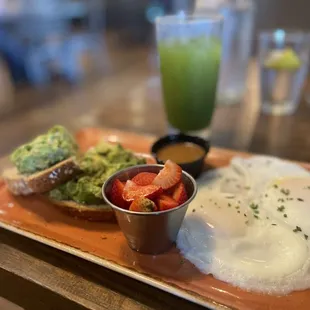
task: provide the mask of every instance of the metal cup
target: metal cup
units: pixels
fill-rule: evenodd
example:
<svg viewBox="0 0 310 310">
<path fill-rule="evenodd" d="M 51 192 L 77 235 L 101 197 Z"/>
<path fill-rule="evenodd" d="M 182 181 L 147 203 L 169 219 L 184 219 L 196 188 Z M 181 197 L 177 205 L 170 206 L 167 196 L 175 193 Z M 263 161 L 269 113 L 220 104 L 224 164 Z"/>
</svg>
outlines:
<svg viewBox="0 0 310 310">
<path fill-rule="evenodd" d="M 102 189 L 102 193 L 105 200 L 112 208 L 115 212 L 118 223 L 131 249 L 147 254 L 157 254 L 165 252 L 171 248 L 176 239 L 189 204 L 195 198 L 197 191 L 197 186 L 195 180 L 186 172 L 182 171 L 182 180 L 185 186 L 189 199 L 184 203 L 176 208 L 164 211 L 154 212 L 136 212 L 127 210 L 114 205 L 109 199 L 109 194 L 114 180 L 118 179 L 122 182 L 132 178 L 140 172 L 150 172 L 157 173 L 165 166 L 161 165 L 138 165 L 120 171 L 111 176 L 104 184 Z"/>
</svg>

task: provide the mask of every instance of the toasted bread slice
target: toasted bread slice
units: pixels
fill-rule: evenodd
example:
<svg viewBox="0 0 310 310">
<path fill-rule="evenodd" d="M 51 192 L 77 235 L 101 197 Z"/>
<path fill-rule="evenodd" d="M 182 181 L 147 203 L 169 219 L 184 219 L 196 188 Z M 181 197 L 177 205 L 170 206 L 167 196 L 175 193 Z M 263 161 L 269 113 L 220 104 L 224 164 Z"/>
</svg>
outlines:
<svg viewBox="0 0 310 310">
<path fill-rule="evenodd" d="M 8 169 L 4 171 L 2 176 L 6 183 L 10 191 L 15 195 L 28 195 L 34 193 L 44 193 L 49 191 L 71 179 L 76 174 L 80 171 L 74 157 L 69 158 L 60 162 L 53 166 L 49 168 L 31 175 L 27 176 L 19 174 L 16 168 Z"/>
<path fill-rule="evenodd" d="M 86 205 L 80 204 L 74 201 L 60 201 L 48 198 L 48 200 L 52 202 L 61 211 L 73 217 L 90 221 L 115 221 L 115 217 L 112 208 L 105 204 L 99 205 Z"/>
</svg>

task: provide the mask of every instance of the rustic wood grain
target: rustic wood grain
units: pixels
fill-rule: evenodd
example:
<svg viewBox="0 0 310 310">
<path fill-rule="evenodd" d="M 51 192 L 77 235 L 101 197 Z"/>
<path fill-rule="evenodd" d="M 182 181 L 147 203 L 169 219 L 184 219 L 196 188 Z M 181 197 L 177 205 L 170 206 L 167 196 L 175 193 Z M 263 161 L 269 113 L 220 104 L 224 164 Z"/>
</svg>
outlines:
<svg viewBox="0 0 310 310">
<path fill-rule="evenodd" d="M 167 127 L 162 102 L 159 76 L 154 58 L 154 49 L 147 47 L 129 49 L 122 57 L 126 59 L 126 64 L 122 70 L 116 69 L 111 71 L 110 75 L 103 77 L 96 82 L 71 89 L 67 95 L 60 96 L 57 101 L 49 100 L 39 105 L 35 109 L 21 110 L 21 112 L 1 120 L 0 125 L 0 141 L 6 141 L 0 144 L 0 156 L 8 153 L 15 147 L 40 133 L 56 123 L 66 125 L 69 129 L 74 130 L 87 126 L 119 128 L 125 130 L 132 130 L 142 133 L 149 133 L 157 135 L 165 134 Z M 257 73 L 255 69 L 255 62 L 251 66 L 248 84 L 249 88 L 244 101 L 239 104 L 231 106 L 220 106 L 216 109 L 212 125 L 212 143 L 217 146 L 228 147 L 246 151 L 253 135 L 258 114 L 257 85 Z M 118 61 L 113 59 L 111 66 Z"/>
<path fill-rule="evenodd" d="M 56 250 L 36 242 L 1 229 L 0 230 L 0 275 L 1 283 L 7 283 L 7 285 L 0 285 L 0 294 L 4 297 L 24 306 L 30 309 L 92 309 L 96 310 L 103 309 L 115 310 L 158 309 L 201 309 L 200 307 L 181 299 L 106 269 L 73 256 Z"/>
<path fill-rule="evenodd" d="M 2 297 L 0 297 L 0 309 L 11 310 L 23 310 L 23 308 L 22 308 L 10 301 L 9 301 L 6 299 Z"/>
<path fill-rule="evenodd" d="M 254 132 L 253 137 L 249 146 L 249 150 L 253 152 L 258 152 L 295 160 L 309 162 L 310 160 L 310 128 L 309 124 L 310 116 L 310 105 L 303 101 L 295 114 L 290 116 L 281 116 L 260 115 L 257 121 L 257 125 Z"/>
</svg>

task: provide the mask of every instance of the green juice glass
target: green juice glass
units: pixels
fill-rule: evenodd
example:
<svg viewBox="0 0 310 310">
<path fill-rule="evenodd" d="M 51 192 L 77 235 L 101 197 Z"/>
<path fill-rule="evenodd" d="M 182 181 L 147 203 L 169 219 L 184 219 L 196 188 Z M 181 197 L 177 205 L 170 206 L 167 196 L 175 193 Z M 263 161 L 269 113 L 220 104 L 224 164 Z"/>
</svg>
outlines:
<svg viewBox="0 0 310 310">
<path fill-rule="evenodd" d="M 209 135 L 209 128 L 215 107 L 217 87 L 221 58 L 221 45 L 223 20 L 220 15 L 196 16 L 177 15 L 179 16 L 167 16 L 161 17 L 156 20 L 156 30 L 157 46 L 159 55 L 162 87 L 165 108 L 170 130 L 172 132 L 180 132 L 199 135 L 205 137 Z"/>
</svg>

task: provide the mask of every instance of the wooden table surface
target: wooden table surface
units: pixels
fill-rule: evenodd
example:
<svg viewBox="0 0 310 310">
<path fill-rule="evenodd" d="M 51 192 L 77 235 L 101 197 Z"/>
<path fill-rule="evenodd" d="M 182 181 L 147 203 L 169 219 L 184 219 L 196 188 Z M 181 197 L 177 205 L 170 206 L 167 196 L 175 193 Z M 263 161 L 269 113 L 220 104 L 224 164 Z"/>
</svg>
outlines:
<svg viewBox="0 0 310 310">
<path fill-rule="evenodd" d="M 16 146 L 56 123 L 63 124 L 73 130 L 88 126 L 101 126 L 161 135 L 167 130 L 161 99 L 159 79 L 153 49 L 145 47 L 129 47 L 125 49 L 117 47 L 109 55 L 107 60 L 108 66 L 102 78 L 62 91 L 42 99 L 39 105 L 21 106 L 20 111 L 0 121 L 0 154 L 4 155 Z M 103 268 L 6 231 L 0 229 L 0 295 L 27 309 L 129 309 L 199 309 L 199 307 L 183 300 Z M 296 160 L 309 161 L 310 155 L 310 137 L 309 133 L 310 107 L 303 102 L 295 115 L 286 117 L 265 116 L 260 114 L 259 104 L 257 70 L 252 62 L 248 80 L 248 90 L 243 102 L 238 105 L 217 107 L 212 126 L 212 145 L 274 155 Z M 0 168 L 5 167 L 2 161 Z"/>
</svg>

